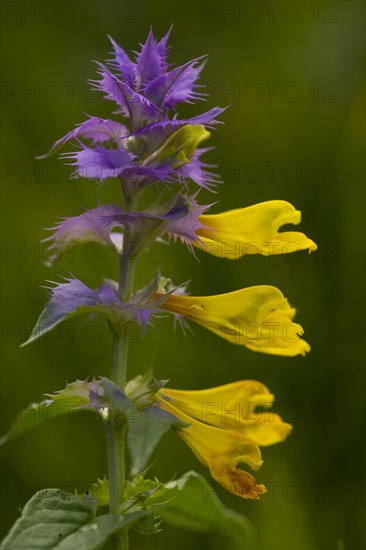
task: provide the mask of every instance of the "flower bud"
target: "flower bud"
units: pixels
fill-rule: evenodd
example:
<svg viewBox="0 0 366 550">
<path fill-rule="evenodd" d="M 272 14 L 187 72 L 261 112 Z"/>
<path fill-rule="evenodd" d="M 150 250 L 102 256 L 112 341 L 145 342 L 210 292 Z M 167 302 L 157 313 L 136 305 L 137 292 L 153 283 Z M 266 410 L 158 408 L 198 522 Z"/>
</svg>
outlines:
<svg viewBox="0 0 366 550">
<path fill-rule="evenodd" d="M 161 147 L 146 159 L 144 165 L 159 164 L 171 164 L 172 169 L 176 169 L 183 165 L 188 163 L 195 152 L 200 143 L 204 141 L 210 137 L 210 132 L 207 131 L 203 125 L 192 125 L 188 124 L 180 128 L 169 137 Z"/>
</svg>

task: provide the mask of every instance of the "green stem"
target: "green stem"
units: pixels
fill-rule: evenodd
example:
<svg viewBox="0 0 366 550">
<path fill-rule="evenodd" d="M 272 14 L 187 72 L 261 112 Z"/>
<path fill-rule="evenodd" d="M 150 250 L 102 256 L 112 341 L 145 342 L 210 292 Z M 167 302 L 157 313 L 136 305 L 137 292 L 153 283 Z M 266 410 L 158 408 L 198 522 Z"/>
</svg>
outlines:
<svg viewBox="0 0 366 550">
<path fill-rule="evenodd" d="M 116 423 L 114 419 L 110 419 L 106 424 L 106 436 L 108 460 L 109 494 L 109 505 L 110 513 L 118 514 L 120 505 L 125 501 L 126 481 L 126 424 L 121 425 Z M 127 328 L 122 326 L 112 328 L 113 340 L 112 380 L 121 390 L 125 390 L 128 354 L 128 337 Z M 118 294 L 121 301 L 126 303 L 133 291 L 135 263 L 131 257 L 131 252 L 133 244 L 131 232 L 127 227 L 124 233 L 123 248 L 120 260 Z M 113 550 L 128 550 L 128 530 L 124 531 L 113 536 L 111 541 Z M 133 202 L 126 199 L 126 209 L 131 210 L 134 206 Z"/>
<path fill-rule="evenodd" d="M 128 357 L 128 341 L 127 334 L 125 337 L 123 332 L 113 332 L 112 357 L 112 373 L 111 377 L 113 382 L 120 388 L 123 390 L 125 388 L 126 382 L 127 361 Z"/>
<path fill-rule="evenodd" d="M 124 429 L 116 430 L 113 421 L 110 420 L 106 422 L 105 428 L 108 453 L 109 486 L 109 503 L 110 513 L 117 513 L 120 503 L 124 500 L 125 484 L 125 480 L 124 461 L 121 468 L 120 453 L 120 443 L 124 443 Z"/>
<path fill-rule="evenodd" d="M 130 229 L 126 227 L 124 234 L 123 250 L 120 259 L 119 283 L 119 287 L 118 291 L 119 297 L 122 302 L 126 301 L 132 293 L 133 289 L 135 266 L 136 262 L 134 257 L 132 257 L 132 249 L 134 245 L 133 240 Z"/>
</svg>

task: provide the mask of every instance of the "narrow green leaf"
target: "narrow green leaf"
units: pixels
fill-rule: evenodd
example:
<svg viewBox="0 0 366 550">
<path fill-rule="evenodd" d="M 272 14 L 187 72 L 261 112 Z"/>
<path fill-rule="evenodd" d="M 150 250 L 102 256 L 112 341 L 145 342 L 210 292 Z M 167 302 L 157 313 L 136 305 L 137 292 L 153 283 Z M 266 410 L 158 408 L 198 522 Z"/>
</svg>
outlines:
<svg viewBox="0 0 366 550">
<path fill-rule="evenodd" d="M 95 313 L 100 313 L 104 314 L 108 317 L 109 312 L 107 306 L 100 305 L 80 306 L 76 307 L 74 310 L 67 313 L 61 314 L 60 313 L 52 302 L 49 302 L 45 308 L 41 313 L 28 340 L 21 344 L 22 348 L 40 339 L 41 337 L 49 332 L 64 321 L 76 316 L 88 313 L 90 314 Z"/>
<path fill-rule="evenodd" d="M 190 471 L 179 479 L 163 485 L 163 489 L 152 494 L 146 501 L 147 507 L 165 503 L 158 511 L 159 516 L 166 522 L 174 526 L 190 530 L 218 532 L 230 538 L 232 542 L 231 550 L 243 550 L 252 547 L 254 538 L 252 526 L 246 517 L 232 510 L 226 508 L 207 481 L 196 472 Z"/>
<path fill-rule="evenodd" d="M 20 414 L 7 434 L 0 439 L 0 445 L 45 422 L 53 422 L 63 415 L 73 413 L 86 407 L 96 411 L 106 412 L 107 416 L 113 416 L 115 422 L 127 422 L 128 427 L 127 436 L 127 445 L 131 461 L 131 474 L 134 476 L 146 468 L 151 456 L 162 436 L 171 426 L 178 427 L 185 425 L 170 413 L 153 406 L 141 409 L 110 380 L 104 377 L 99 380 L 87 381 L 77 381 L 67 385 L 65 389 L 47 396 L 49 398 L 39 403 L 33 403 Z"/>
<path fill-rule="evenodd" d="M 91 498 L 78 496 L 55 489 L 46 489 L 36 493 L 26 505 L 21 516 L 16 522 L 8 535 L 1 544 L 1 550 L 49 550 L 53 549 L 62 550 L 96 550 L 101 549 L 112 535 L 124 529 L 129 528 L 145 520 L 148 514 L 144 512 L 136 512 L 122 516 L 111 514 L 95 517 L 96 507 L 95 501 Z"/>
</svg>

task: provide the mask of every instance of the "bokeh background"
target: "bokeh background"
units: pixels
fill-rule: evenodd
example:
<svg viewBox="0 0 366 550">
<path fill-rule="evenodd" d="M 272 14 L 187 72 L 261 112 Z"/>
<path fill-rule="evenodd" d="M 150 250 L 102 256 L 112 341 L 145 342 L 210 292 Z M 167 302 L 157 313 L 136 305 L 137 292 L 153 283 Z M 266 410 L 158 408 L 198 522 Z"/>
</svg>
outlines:
<svg viewBox="0 0 366 550">
<path fill-rule="evenodd" d="M 263 381 L 276 396 L 276 410 L 295 427 L 286 443 L 263 449 L 264 464 L 256 479 L 267 484 L 270 491 L 258 502 L 238 501 L 215 486 L 226 504 L 249 516 L 257 531 L 256 548 L 266 550 L 356 550 L 363 547 L 363 431 L 364 381 L 363 326 L 364 98 L 364 3 L 356 1 L 237 2 L 167 1 L 85 2 L 2 2 L 3 75 L 2 174 L 2 380 L 3 433 L 21 408 L 77 378 L 110 373 L 110 338 L 103 322 L 68 324 L 44 340 L 24 349 L 19 348 L 45 303 L 44 281 L 70 273 L 97 287 L 103 276 L 116 277 L 117 266 L 113 253 L 94 247 L 64 258 L 51 268 L 45 265 L 44 247 L 38 244 L 58 216 L 78 215 L 83 207 L 119 199 L 119 185 L 111 180 L 99 189 L 89 181 L 69 182 L 69 170 L 56 158 L 36 162 L 33 158 L 84 118 L 82 112 L 106 117 L 114 107 L 87 90 L 86 80 L 96 75 L 92 59 L 105 60 L 110 49 L 106 34 L 112 35 L 127 50 L 136 49 L 152 24 L 156 34 L 161 37 L 173 21 L 171 61 L 178 64 L 203 53 L 210 56 L 202 77 L 211 95 L 206 103 L 180 109 L 180 114 L 197 114 L 204 108 L 232 104 L 210 141 L 217 148 L 208 154 L 208 161 L 216 163 L 225 183 L 214 197 L 206 191 L 200 194 L 201 203 L 219 200 L 212 212 L 274 199 L 288 200 L 303 212 L 302 230 L 319 244 L 318 252 L 308 257 L 307 253 L 274 258 L 246 257 L 235 262 L 200 256 L 200 263 L 183 246 L 155 244 L 139 263 L 138 283 L 148 283 L 157 266 L 177 283 L 191 280 L 190 290 L 195 295 L 228 292 L 251 284 L 277 285 L 298 309 L 298 318 L 313 349 L 306 358 L 284 358 L 255 353 L 204 334 L 196 325 L 186 339 L 169 318 L 157 320 L 142 342 L 131 345 L 130 375 L 152 368 L 158 378 L 169 378 L 172 388 L 197 389 L 247 378 Z M 6 532 L 33 491 L 50 486 L 83 490 L 106 470 L 103 428 L 90 417 L 75 417 L 44 425 L 5 447 L 1 464 L 2 536 Z M 182 531 L 167 527 L 155 538 L 132 535 L 132 549 L 191 549 L 231 548 L 230 542 L 214 535 Z M 190 469 L 209 474 L 173 432 L 166 435 L 158 448 L 153 473 L 165 481 Z"/>
</svg>

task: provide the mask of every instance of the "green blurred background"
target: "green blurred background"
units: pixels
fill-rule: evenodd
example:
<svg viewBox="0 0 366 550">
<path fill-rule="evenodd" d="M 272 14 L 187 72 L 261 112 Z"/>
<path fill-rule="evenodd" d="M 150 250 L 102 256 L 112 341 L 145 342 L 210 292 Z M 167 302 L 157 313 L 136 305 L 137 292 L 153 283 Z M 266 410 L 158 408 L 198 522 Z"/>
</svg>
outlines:
<svg viewBox="0 0 366 550">
<path fill-rule="evenodd" d="M 35 162 L 35 155 L 45 152 L 54 141 L 84 119 L 82 112 L 106 117 L 114 107 L 88 91 L 86 80 L 96 75 L 92 59 L 104 60 L 109 50 L 108 33 L 128 51 L 145 39 L 150 24 L 161 37 L 173 21 L 171 61 L 177 64 L 207 52 L 210 58 L 202 77 L 212 95 L 207 103 L 180 109 L 181 114 L 196 114 L 211 106 L 232 104 L 210 141 L 217 148 L 206 157 L 216 164 L 225 182 L 217 196 L 201 192 L 201 202 L 221 201 L 211 212 L 282 198 L 291 202 L 304 213 L 301 229 L 320 245 L 317 253 L 270 258 L 250 257 L 234 262 L 201 256 L 199 263 L 180 243 L 170 247 L 157 244 L 143 257 L 138 272 L 138 283 L 148 283 L 157 265 L 178 284 L 191 279 L 192 294 L 224 293 L 253 284 L 277 285 L 298 309 L 297 319 L 303 326 L 313 351 L 305 358 L 284 358 L 255 353 L 204 334 L 196 325 L 186 339 L 179 329 L 173 334 L 171 318 L 158 319 L 141 343 L 131 345 L 130 376 L 152 367 L 158 378 L 170 378 L 173 388 L 198 389 L 245 378 L 262 380 L 276 396 L 276 410 L 295 427 L 286 443 L 263 449 L 264 463 L 256 478 L 268 484 L 269 492 L 258 502 L 239 501 L 215 487 L 227 505 L 249 516 L 256 529 L 258 550 L 351 550 L 363 548 L 363 406 L 364 402 L 363 307 L 363 273 L 364 91 L 363 2 L 205 2 L 186 1 L 72 2 L 2 2 L 3 58 L 2 266 L 3 270 L 2 369 L 3 432 L 9 427 L 17 411 L 46 393 L 63 388 L 66 382 L 93 374 L 109 375 L 111 342 L 103 322 L 68 325 L 31 347 L 19 349 L 45 303 L 44 279 L 54 280 L 70 272 L 97 287 L 103 276 L 116 277 L 117 264 L 111 252 L 94 247 L 64 258 L 51 268 L 44 265 L 43 248 L 37 244 L 45 235 L 42 228 L 52 226 L 57 216 L 77 215 L 82 207 L 119 199 L 119 186 L 112 180 L 99 189 L 89 181 L 69 182 L 69 171 L 55 158 Z M 27 499 L 38 489 L 50 486 L 83 490 L 106 469 L 103 429 L 92 417 L 77 417 L 46 424 L 6 447 L 2 456 L 2 536 L 9 528 Z M 226 539 L 166 527 L 156 538 L 133 535 L 132 549 L 232 548 Z M 152 471 L 164 481 L 191 468 L 209 475 L 174 432 L 165 436 L 155 455 L 157 459 Z"/>
</svg>

